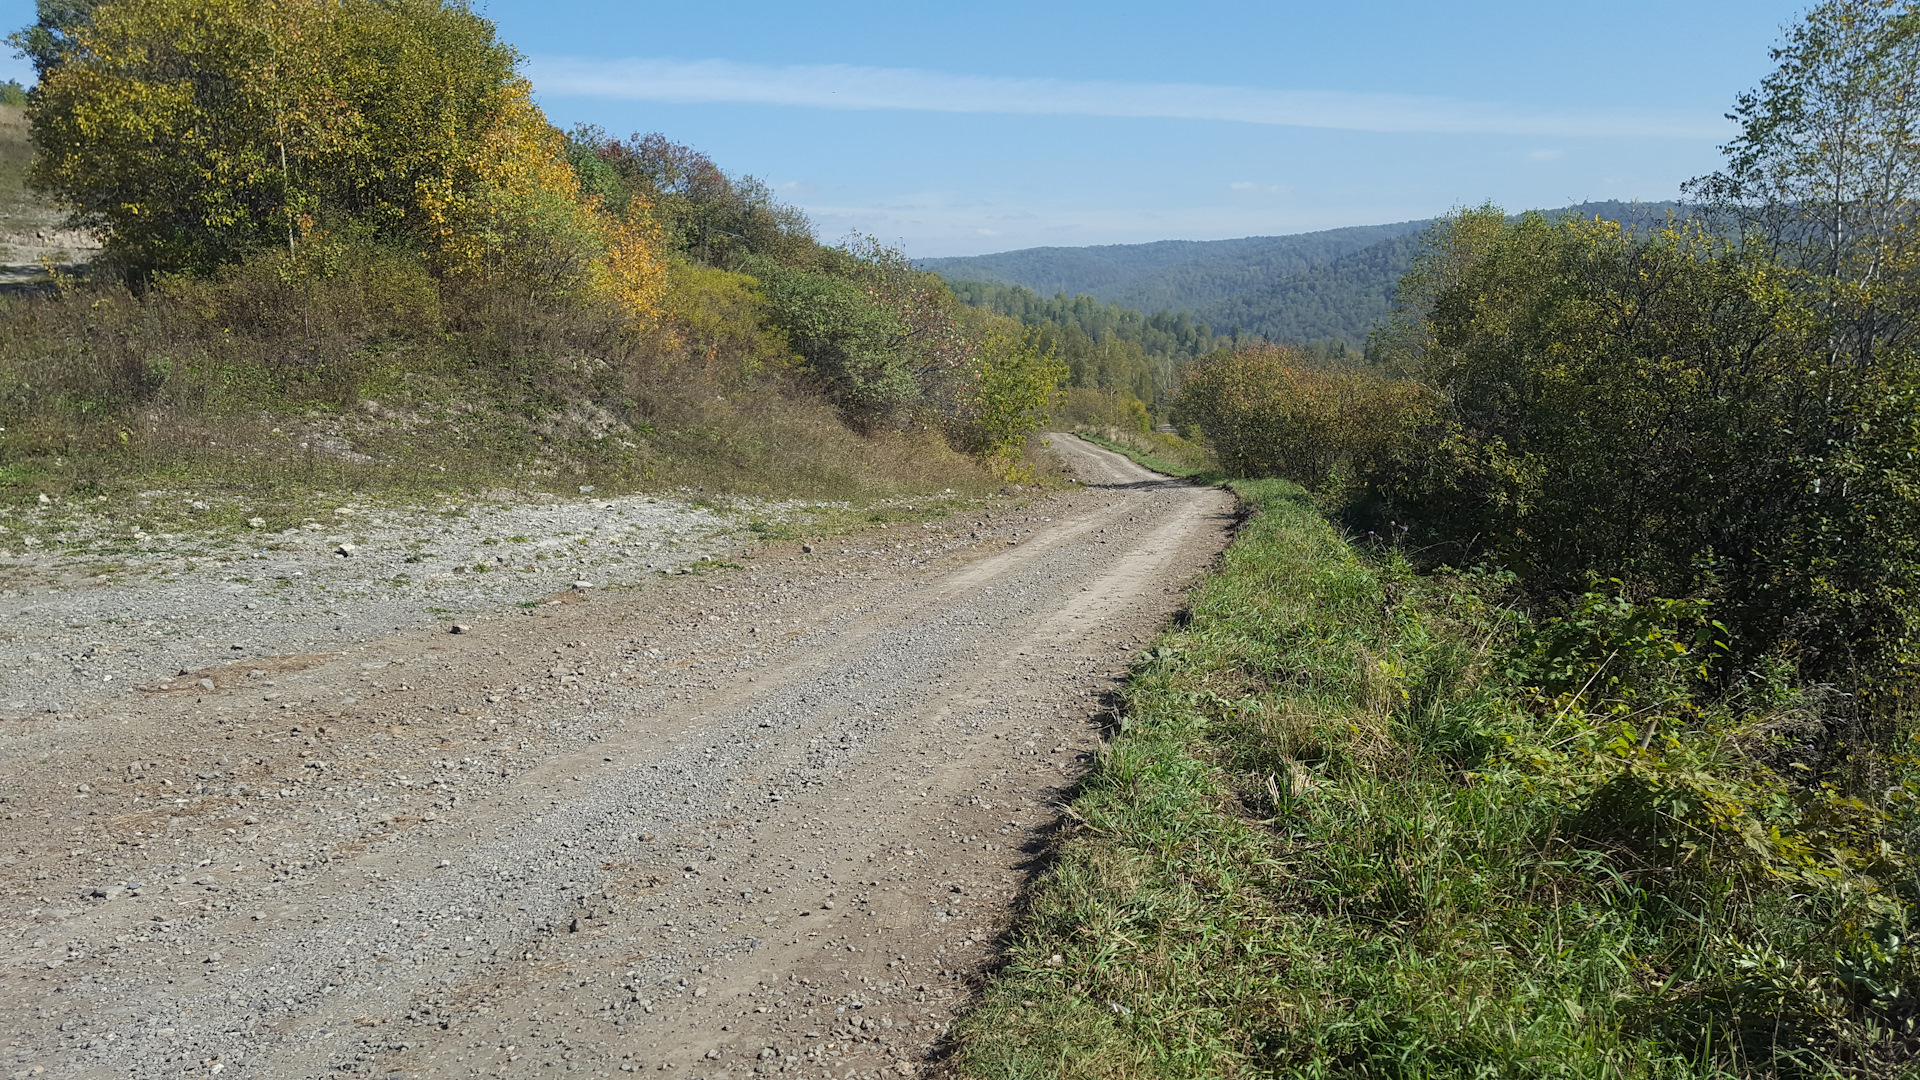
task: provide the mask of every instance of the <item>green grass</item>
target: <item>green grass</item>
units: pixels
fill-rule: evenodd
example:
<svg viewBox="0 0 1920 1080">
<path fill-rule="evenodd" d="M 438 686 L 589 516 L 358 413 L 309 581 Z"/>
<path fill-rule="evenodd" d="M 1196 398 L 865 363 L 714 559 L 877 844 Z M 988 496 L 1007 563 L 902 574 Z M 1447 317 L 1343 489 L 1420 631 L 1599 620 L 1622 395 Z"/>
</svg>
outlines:
<svg viewBox="0 0 1920 1080">
<path fill-rule="evenodd" d="M 1175 435 L 1148 433 L 1111 428 L 1077 428 L 1074 434 L 1085 440 L 1128 457 L 1144 467 L 1166 474 L 1208 483 L 1218 483 L 1225 479 L 1203 446 Z"/>
<path fill-rule="evenodd" d="M 273 531 L 326 512 L 340 501 L 427 504 L 444 498 L 543 493 L 571 498 L 655 491 L 716 506 L 741 495 L 882 504 L 948 495 L 986 496 L 1003 486 L 996 471 L 925 431 L 853 432 L 823 397 L 789 372 L 691 366 L 672 337 L 639 338 L 595 308 L 517 294 L 504 284 L 437 283 L 401 256 L 375 253 L 362 273 L 285 278 L 263 263 L 242 264 L 213 279 L 169 279 L 137 296 L 106 282 L 43 295 L 0 298 L 0 509 L 53 506 L 127 516 L 190 506 L 200 527 L 237 530 L 257 516 Z"/>
<path fill-rule="evenodd" d="M 1255 512 L 1219 567 L 1193 593 L 1189 620 L 1158 638 L 1127 684 L 1123 727 L 1070 801 L 1063 833 L 1006 944 L 1004 964 L 956 1032 L 956 1072 L 981 1079 L 1125 1077 L 1781 1077 L 1913 1075 L 1910 1007 L 1867 1006 L 1832 977 L 1841 906 L 1815 889 L 1742 873 L 1737 857 L 1703 868 L 1642 858 L 1580 832 L 1586 789 L 1567 781 L 1541 736 L 1557 718 L 1537 714 L 1503 669 L 1516 619 L 1481 600 L 1483 586 L 1456 578 L 1418 578 L 1394 555 L 1363 555 L 1322 518 L 1305 492 L 1282 480 L 1232 484 Z"/>
</svg>

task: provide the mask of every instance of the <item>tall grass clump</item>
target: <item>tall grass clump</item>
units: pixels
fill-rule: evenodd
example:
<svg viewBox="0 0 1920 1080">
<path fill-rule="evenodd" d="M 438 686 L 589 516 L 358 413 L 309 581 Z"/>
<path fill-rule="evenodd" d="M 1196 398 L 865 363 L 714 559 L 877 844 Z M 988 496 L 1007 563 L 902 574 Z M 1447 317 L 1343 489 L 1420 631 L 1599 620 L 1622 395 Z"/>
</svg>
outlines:
<svg viewBox="0 0 1920 1080">
<path fill-rule="evenodd" d="M 804 492 L 815 497 L 869 499 L 933 487 L 986 488 L 995 476 L 932 432 L 854 433 L 830 402 L 811 392 L 792 354 L 766 328 L 752 279 L 710 271 L 681 270 L 660 323 L 638 331 L 616 310 L 574 297 L 530 294 L 514 280 L 440 281 L 407 251 L 359 244 L 323 266 L 269 252 L 209 276 L 165 276 L 138 293 L 106 281 L 0 301 L 0 482 L 7 501 L 123 495 L 144 488 L 208 485 L 291 501 L 314 489 L 412 496 L 439 490 L 613 491 L 693 486 L 751 494 Z"/>
<path fill-rule="evenodd" d="M 1537 623 L 1516 612 L 1505 575 L 1419 575 L 1393 551 L 1356 548 L 1328 523 L 1302 488 L 1271 479 L 1234 485 L 1255 512 L 1217 570 L 1194 591 L 1188 620 L 1156 641 L 1126 687 L 1122 731 L 1070 802 L 1069 823 L 1008 944 L 1006 963 L 961 1031 L 958 1070 L 972 1077 L 1525 1077 L 1892 1076 L 1912 1067 L 1914 963 L 1906 937 L 1913 878 L 1904 853 L 1919 789 L 1909 753 L 1889 762 L 1876 806 L 1786 780 L 1766 754 L 1820 705 L 1779 683 L 1755 682 L 1736 706 L 1698 707 L 1683 691 L 1712 642 L 1653 629 L 1673 615 L 1598 600 L 1576 616 Z M 1599 647 L 1618 657 L 1618 682 L 1564 685 L 1569 655 Z"/>
</svg>

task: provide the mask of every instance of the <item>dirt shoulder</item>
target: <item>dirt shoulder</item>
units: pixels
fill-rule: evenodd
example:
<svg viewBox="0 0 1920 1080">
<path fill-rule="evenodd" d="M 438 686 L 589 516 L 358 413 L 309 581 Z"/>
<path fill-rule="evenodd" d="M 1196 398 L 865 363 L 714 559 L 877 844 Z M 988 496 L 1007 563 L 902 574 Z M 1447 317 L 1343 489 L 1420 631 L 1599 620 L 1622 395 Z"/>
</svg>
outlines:
<svg viewBox="0 0 1920 1080">
<path fill-rule="evenodd" d="M 1233 507 L 1227 494 L 1168 481 L 1066 436 L 1055 441 L 1083 488 L 989 516 L 892 528 L 840 542 L 764 544 L 736 558 L 743 570 L 477 612 L 463 635 L 417 629 L 317 646 L 181 692 L 129 692 L 48 721 L 15 721 L 0 743 L 6 896 L 0 898 L 0 1021 L 10 1033 L 7 1068 L 61 1074 L 523 1076 L 555 1068 L 598 1075 L 671 1067 L 678 1075 L 910 1075 L 921 1069 L 991 954 L 1061 794 L 1097 750 L 1104 702 L 1133 649 L 1179 605 L 1185 586 L 1225 544 Z"/>
</svg>

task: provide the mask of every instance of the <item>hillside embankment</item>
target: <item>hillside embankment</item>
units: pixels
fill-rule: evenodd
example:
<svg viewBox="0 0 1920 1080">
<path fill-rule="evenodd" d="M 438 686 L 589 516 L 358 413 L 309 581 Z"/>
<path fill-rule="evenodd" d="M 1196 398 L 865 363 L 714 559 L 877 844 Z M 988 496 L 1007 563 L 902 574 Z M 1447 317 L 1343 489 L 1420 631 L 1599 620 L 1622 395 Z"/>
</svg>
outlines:
<svg viewBox="0 0 1920 1080">
<path fill-rule="evenodd" d="M 420 623 L 378 633 L 380 599 L 340 587 L 330 622 L 309 620 L 298 639 L 226 664 L 147 663 L 50 712 L 14 714 L 0 736 L 8 888 L 0 901 L 0 1022 L 12 1033 L 8 1067 L 52 1074 L 523 1076 L 560 1068 L 600 1076 L 669 1066 L 680 1076 L 910 1074 L 924 1068 L 993 952 L 1063 794 L 1095 755 L 1114 689 L 1137 645 L 1157 630 L 1228 538 L 1232 497 L 1163 478 L 1065 435 L 1057 438 L 1078 490 L 820 542 L 705 540 L 737 569 L 648 577 L 636 589 L 565 588 L 537 601 L 470 598 L 460 634 Z M 168 594 L 178 619 L 230 638 L 236 596 Z M 141 606 L 159 585 L 94 583 L 89 604 Z M 324 566 L 345 575 L 360 551 Z"/>
</svg>

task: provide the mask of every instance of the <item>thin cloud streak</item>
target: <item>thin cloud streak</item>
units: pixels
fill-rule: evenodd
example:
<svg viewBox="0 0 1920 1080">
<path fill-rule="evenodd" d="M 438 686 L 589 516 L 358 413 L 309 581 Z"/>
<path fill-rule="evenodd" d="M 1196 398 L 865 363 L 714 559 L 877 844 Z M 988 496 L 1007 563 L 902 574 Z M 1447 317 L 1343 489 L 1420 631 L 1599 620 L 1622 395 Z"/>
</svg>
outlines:
<svg viewBox="0 0 1920 1080">
<path fill-rule="evenodd" d="M 977 114 L 1085 116 L 1198 120 L 1388 133 L 1717 140 L 1727 136 L 1722 127 L 1689 118 L 1613 112 L 1539 111 L 1504 104 L 1412 95 L 1277 90 L 1179 83 L 1161 84 L 959 75 L 922 70 L 832 65 L 767 66 L 716 60 L 627 59 L 610 61 L 557 57 L 531 60 L 527 71 L 539 92 L 561 96 L 690 104 L 753 104 L 852 110 L 895 110 Z"/>
</svg>

